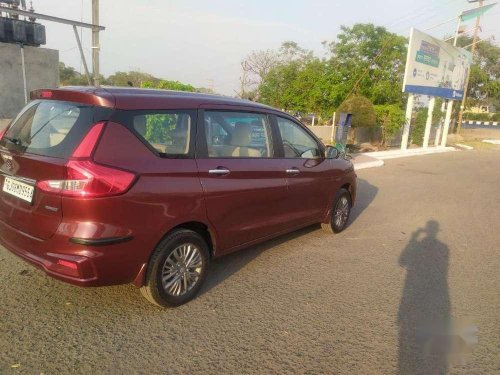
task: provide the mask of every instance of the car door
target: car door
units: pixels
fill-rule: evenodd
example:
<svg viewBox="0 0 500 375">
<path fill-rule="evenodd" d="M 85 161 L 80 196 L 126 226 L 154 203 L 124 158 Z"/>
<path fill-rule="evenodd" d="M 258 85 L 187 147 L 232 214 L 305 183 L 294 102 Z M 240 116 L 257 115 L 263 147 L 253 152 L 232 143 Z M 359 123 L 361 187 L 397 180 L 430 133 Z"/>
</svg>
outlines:
<svg viewBox="0 0 500 375">
<path fill-rule="evenodd" d="M 274 234 L 286 229 L 286 221 L 287 189 L 280 159 L 275 158 L 275 150 L 268 114 L 239 109 L 230 110 L 226 109 L 222 110 L 202 109 L 199 115 L 196 158 L 201 182 L 204 192 L 208 218 L 217 232 L 217 247 L 219 252 L 223 253 L 242 245 Z"/>
<path fill-rule="evenodd" d="M 274 119 L 283 168 L 286 172 L 288 195 L 289 225 L 318 221 L 324 217 L 325 211 L 331 202 L 333 193 L 338 189 L 340 182 L 340 171 L 335 166 L 335 160 L 325 158 L 322 145 L 300 124 L 291 119 L 276 115 Z"/>
</svg>

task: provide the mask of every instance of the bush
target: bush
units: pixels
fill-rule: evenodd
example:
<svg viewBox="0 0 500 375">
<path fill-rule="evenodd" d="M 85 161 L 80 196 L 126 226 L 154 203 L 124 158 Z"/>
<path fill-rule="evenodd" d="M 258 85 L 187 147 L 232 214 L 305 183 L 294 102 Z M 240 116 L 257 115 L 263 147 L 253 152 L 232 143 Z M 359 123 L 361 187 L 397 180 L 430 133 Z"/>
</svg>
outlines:
<svg viewBox="0 0 500 375">
<path fill-rule="evenodd" d="M 413 126 L 411 128 L 411 137 L 412 143 L 422 146 L 426 123 L 428 112 L 428 108 L 421 108 L 417 109 Z"/>
<path fill-rule="evenodd" d="M 489 113 L 465 113 L 464 116 L 464 120 L 477 121 L 491 121 L 492 119 Z"/>
<path fill-rule="evenodd" d="M 376 125 L 376 115 L 374 107 L 371 101 L 367 98 L 363 96 L 353 96 L 343 102 L 337 109 L 337 113 L 341 112 L 352 113 L 352 127 L 370 127 Z"/>
<path fill-rule="evenodd" d="M 491 118 L 492 121 L 500 122 L 500 113 L 494 113 Z"/>
<path fill-rule="evenodd" d="M 376 114 L 376 119 L 377 125 L 381 126 L 382 132 L 382 145 L 385 145 L 388 140 L 394 136 L 397 132 L 404 125 L 405 121 L 405 112 L 399 106 L 395 104 L 389 105 L 377 105 L 374 107 Z"/>
</svg>

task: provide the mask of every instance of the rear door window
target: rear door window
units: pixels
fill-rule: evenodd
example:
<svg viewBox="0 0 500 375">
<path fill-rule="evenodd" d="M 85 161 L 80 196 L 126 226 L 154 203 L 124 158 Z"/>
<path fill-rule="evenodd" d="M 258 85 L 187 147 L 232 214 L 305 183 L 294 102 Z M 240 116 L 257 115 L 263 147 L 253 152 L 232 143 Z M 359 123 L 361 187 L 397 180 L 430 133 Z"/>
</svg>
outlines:
<svg viewBox="0 0 500 375">
<path fill-rule="evenodd" d="M 206 110 L 204 119 L 208 156 L 215 158 L 267 158 L 272 157 L 272 147 L 271 134 L 266 115 L 257 113 L 243 112 L 207 111 Z"/>
<path fill-rule="evenodd" d="M 0 145 L 8 149 L 21 153 L 27 153 L 60 158 L 66 158 L 70 156 L 74 149 L 94 122 L 94 107 L 78 103 L 47 100 L 38 100 L 32 102 L 21 111 L 3 137 Z"/>
</svg>

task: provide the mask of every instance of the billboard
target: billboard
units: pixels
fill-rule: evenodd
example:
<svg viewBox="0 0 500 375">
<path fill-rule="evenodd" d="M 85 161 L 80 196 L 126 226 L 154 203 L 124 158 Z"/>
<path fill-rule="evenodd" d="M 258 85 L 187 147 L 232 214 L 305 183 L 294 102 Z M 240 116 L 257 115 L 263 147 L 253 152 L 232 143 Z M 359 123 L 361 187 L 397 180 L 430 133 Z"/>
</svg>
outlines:
<svg viewBox="0 0 500 375">
<path fill-rule="evenodd" d="M 412 28 L 410 37 L 403 86 L 403 91 L 407 92 L 440 97 L 456 100 L 461 100 L 463 97 L 464 87 L 466 79 L 472 59 L 471 53 L 462 48 L 455 47 L 450 44 L 435 38 L 418 30 Z"/>
</svg>

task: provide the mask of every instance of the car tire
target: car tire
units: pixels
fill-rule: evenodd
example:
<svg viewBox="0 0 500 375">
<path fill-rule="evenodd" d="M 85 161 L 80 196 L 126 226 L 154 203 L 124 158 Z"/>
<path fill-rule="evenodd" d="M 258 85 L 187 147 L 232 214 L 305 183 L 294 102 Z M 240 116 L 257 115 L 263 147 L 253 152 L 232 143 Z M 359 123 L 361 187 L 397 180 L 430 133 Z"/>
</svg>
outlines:
<svg viewBox="0 0 500 375">
<path fill-rule="evenodd" d="M 349 191 L 342 187 L 337 193 L 329 216 L 329 223 L 322 223 L 321 225 L 324 230 L 330 233 L 338 233 L 345 229 L 348 223 L 350 213 L 352 205 L 352 200 Z"/>
<path fill-rule="evenodd" d="M 145 283 L 140 289 L 141 293 L 148 301 L 161 307 L 178 306 L 187 302 L 194 298 L 199 291 L 206 277 L 210 260 L 208 245 L 201 235 L 191 230 L 179 229 L 168 234 L 159 244 L 152 255 L 148 264 Z"/>
</svg>

